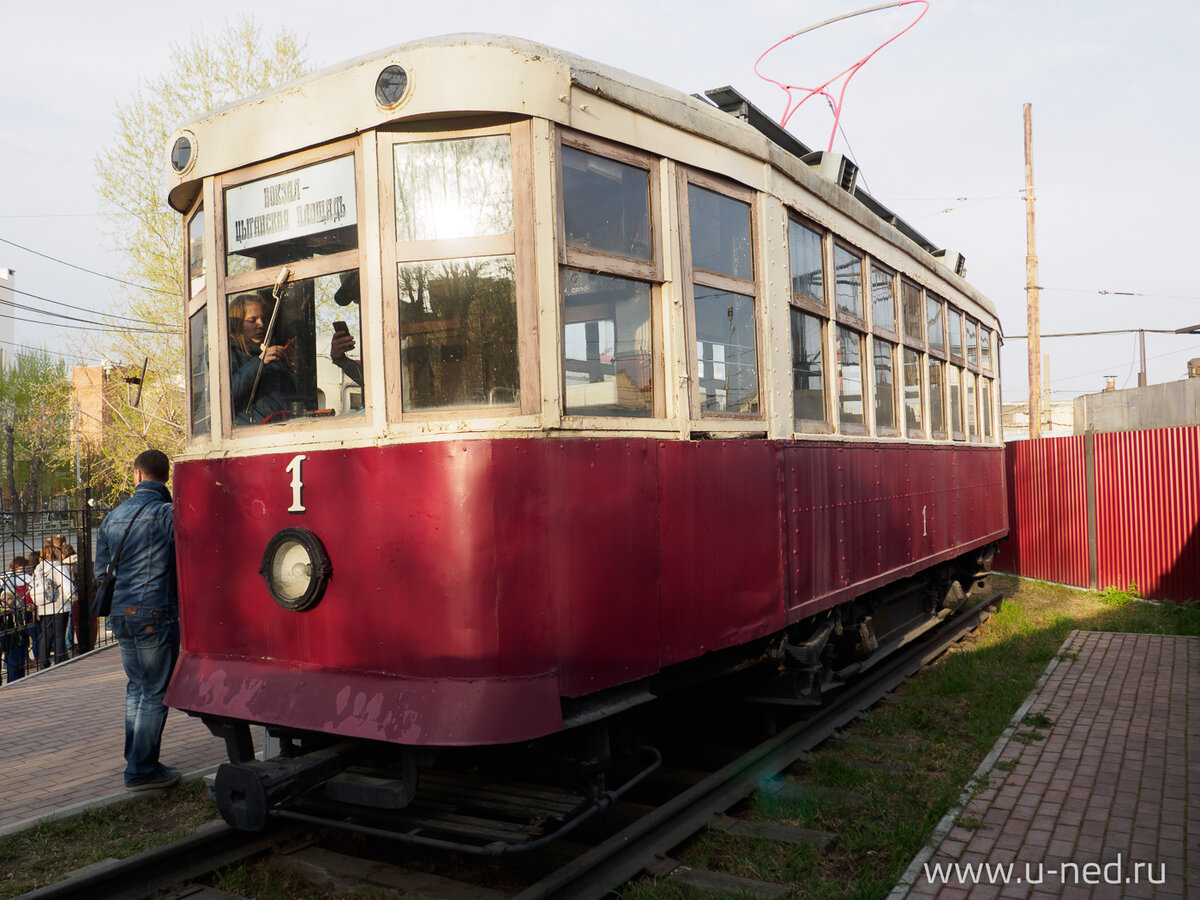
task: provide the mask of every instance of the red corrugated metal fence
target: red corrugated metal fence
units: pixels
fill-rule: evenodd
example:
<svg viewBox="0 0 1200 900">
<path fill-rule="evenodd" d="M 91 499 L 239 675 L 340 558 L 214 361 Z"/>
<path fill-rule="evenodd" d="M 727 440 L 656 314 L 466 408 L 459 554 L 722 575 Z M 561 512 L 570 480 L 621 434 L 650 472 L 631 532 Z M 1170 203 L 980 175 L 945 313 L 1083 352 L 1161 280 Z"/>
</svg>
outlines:
<svg viewBox="0 0 1200 900">
<path fill-rule="evenodd" d="M 1136 585 L 1141 596 L 1179 600 L 1200 599 L 1200 426 L 1095 435 L 1098 579 L 1100 587 Z"/>
<path fill-rule="evenodd" d="M 1010 536 L 997 555 L 997 570 L 1068 584 L 1103 588 L 1136 585 L 1140 596 L 1177 600 L 1200 599 L 1200 426 L 1019 441 L 1006 445 Z"/>
<path fill-rule="evenodd" d="M 1069 436 L 1008 443 L 1004 449 L 1007 472 L 1010 536 L 1001 546 L 995 565 L 998 569 L 1044 580 L 1087 586 L 1089 573 L 1087 533 L 1087 507 L 1083 436 Z"/>
</svg>

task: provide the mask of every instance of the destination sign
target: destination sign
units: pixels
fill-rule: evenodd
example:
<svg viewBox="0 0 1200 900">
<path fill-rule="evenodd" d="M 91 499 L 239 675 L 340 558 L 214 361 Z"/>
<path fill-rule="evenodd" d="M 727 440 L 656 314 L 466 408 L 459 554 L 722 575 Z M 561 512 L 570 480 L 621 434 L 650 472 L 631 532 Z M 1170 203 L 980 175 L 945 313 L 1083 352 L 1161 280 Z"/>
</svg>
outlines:
<svg viewBox="0 0 1200 900">
<path fill-rule="evenodd" d="M 349 155 L 231 188 L 225 192 L 226 236 L 229 253 L 234 254 L 257 247 L 321 233 L 338 228 L 357 225 L 354 157 Z"/>
</svg>

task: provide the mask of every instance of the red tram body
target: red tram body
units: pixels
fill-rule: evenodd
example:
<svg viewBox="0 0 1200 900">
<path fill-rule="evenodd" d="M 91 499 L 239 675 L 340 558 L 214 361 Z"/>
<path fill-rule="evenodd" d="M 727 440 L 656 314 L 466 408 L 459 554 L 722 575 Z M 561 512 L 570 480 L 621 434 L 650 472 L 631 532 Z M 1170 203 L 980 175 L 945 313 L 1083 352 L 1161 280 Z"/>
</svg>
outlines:
<svg viewBox="0 0 1200 900">
<path fill-rule="evenodd" d="M 812 154 L 728 88 L 700 100 L 540 45 L 492 36 L 457 36 L 401 45 L 184 125 L 173 148 L 171 204 L 184 215 L 188 246 L 189 449 L 174 468 L 183 650 L 166 700 L 226 737 L 231 761 L 217 780 L 225 816 L 250 793 L 269 809 L 349 763 L 329 760 L 354 745 L 400 753 L 401 806 L 411 800 L 421 752 L 513 744 L 584 732 L 667 688 L 757 667 L 808 703 L 853 668 L 951 614 L 985 578 L 994 546 L 1007 532 L 1003 455 L 997 424 L 1000 329 L 991 304 L 962 278 L 961 257 L 939 250 L 854 185 L 852 165 L 830 154 Z M 280 771 L 254 760 L 249 725 L 263 725 L 287 744 Z"/>
<path fill-rule="evenodd" d="M 537 738 L 563 728 L 560 697 L 578 697 L 650 676 L 667 666 L 773 633 L 835 604 L 1003 537 L 993 504 L 1004 489 L 1002 456 L 990 449 L 725 441 L 537 440 L 447 442 L 313 453 L 305 460 L 306 504 L 336 566 L 326 599 L 303 617 L 271 604 L 246 605 L 241 598 L 263 590 L 255 567 L 228 565 L 288 522 L 287 455 L 183 464 L 176 473 L 181 581 L 206 584 L 205 592 L 186 592 L 187 645 L 172 684 L 172 704 L 200 714 L 404 744 L 450 746 L 506 743 Z M 212 484 L 252 485 L 251 490 L 213 492 Z M 695 484 L 718 486 L 700 495 Z"/>
</svg>

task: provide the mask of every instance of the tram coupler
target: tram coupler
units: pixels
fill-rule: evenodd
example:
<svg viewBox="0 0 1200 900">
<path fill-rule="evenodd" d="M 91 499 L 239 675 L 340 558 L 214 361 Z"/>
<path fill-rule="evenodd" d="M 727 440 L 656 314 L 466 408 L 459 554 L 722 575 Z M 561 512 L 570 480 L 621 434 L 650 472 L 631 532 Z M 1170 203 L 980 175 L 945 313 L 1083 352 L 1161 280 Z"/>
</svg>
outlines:
<svg viewBox="0 0 1200 900">
<path fill-rule="evenodd" d="M 222 764 L 217 770 L 215 784 L 215 798 L 221 815 L 230 826 L 244 831 L 262 831 L 271 810 L 301 793 L 323 783 L 357 761 L 360 755 L 360 748 L 352 743 L 344 742 L 291 758 L 277 757 L 262 761 L 254 759 Z"/>
</svg>

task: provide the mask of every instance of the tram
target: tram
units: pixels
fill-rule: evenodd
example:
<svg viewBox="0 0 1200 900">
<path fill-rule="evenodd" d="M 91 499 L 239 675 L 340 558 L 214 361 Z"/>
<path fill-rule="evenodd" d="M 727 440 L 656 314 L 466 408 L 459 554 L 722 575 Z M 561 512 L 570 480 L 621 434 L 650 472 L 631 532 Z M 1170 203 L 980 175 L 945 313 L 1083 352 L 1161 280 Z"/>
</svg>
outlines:
<svg viewBox="0 0 1200 900">
<path fill-rule="evenodd" d="M 752 668 L 803 703 L 955 610 L 986 578 L 993 549 L 1008 529 L 998 416 L 1000 327 L 993 305 L 965 281 L 962 256 L 935 246 L 856 185 L 854 164 L 832 152 L 812 152 L 729 87 L 695 97 L 537 43 L 494 35 L 457 35 L 399 44 L 186 123 L 172 138 L 170 199 L 187 235 L 188 445 L 174 472 L 182 651 L 166 700 L 225 737 L 231 758 L 218 777 L 218 800 L 229 821 L 248 828 L 364 757 L 392 766 L 385 807 L 409 803 L 432 754 L 464 748 L 579 741 L 578 757 L 604 761 L 612 742 L 595 739 L 607 722 L 670 688 Z M 277 766 L 253 759 L 250 726 L 265 726 L 286 748 Z"/>
</svg>

